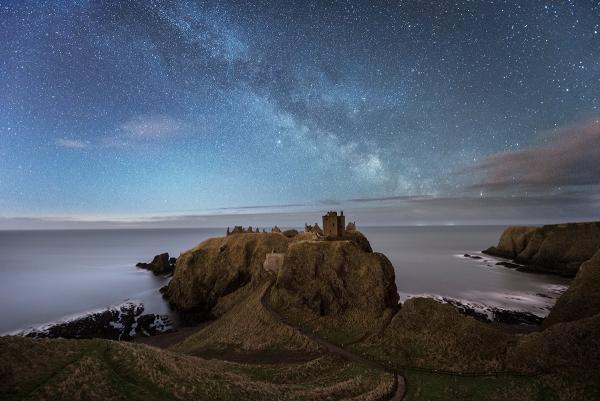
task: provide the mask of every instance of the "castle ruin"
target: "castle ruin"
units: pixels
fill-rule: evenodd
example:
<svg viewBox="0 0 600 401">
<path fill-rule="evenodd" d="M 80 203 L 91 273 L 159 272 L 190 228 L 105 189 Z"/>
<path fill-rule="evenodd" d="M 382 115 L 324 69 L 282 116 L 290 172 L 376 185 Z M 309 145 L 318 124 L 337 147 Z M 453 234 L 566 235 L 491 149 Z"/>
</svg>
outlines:
<svg viewBox="0 0 600 401">
<path fill-rule="evenodd" d="M 332 239 L 338 238 L 342 238 L 345 234 L 345 217 L 342 210 L 339 216 L 336 211 L 330 211 L 326 213 L 328 214 L 322 216 L 323 222 L 323 233 L 325 237 Z"/>
</svg>

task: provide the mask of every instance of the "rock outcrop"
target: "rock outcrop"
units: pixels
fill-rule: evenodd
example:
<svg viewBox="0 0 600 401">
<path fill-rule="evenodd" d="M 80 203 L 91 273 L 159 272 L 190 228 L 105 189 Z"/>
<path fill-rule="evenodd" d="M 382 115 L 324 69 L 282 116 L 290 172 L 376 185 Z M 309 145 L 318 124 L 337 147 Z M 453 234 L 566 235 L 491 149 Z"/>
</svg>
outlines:
<svg viewBox="0 0 600 401">
<path fill-rule="evenodd" d="M 210 239 L 179 256 L 173 278 L 163 293 L 173 306 L 191 320 L 203 319 L 222 314 L 234 303 L 231 299 L 237 291 L 246 286 L 259 286 L 275 274 L 277 279 L 275 292 L 280 305 L 307 307 L 318 313 L 335 314 L 361 307 L 361 313 L 377 315 L 387 308 L 395 308 L 399 298 L 395 286 L 393 266 L 385 256 L 373 253 L 366 237 L 357 231 L 350 233 L 346 239 L 337 241 L 325 240 L 313 232 L 299 232 L 294 231 L 281 233 L 246 233 Z M 278 255 L 277 269 L 271 268 L 267 259 L 274 254 Z"/>
<path fill-rule="evenodd" d="M 600 222 L 592 222 L 588 223 L 575 223 L 552 225 L 547 225 L 540 227 L 509 227 L 502 234 L 498 246 L 489 248 L 483 252 L 491 255 L 514 259 L 516 263 L 523 264 L 524 270 L 552 273 L 567 276 L 574 276 L 583 262 L 591 258 L 600 247 Z"/>
<path fill-rule="evenodd" d="M 600 312 L 600 249 L 589 260 L 582 264 L 575 278 L 565 293 L 562 294 L 543 323 L 545 327 L 562 322 L 567 322 L 594 316 Z"/>
<path fill-rule="evenodd" d="M 168 253 L 161 253 L 163 254 L 156 255 L 150 263 L 146 263 L 142 262 L 135 264 L 139 268 L 146 269 L 152 271 L 155 275 L 172 273 L 176 262 L 176 258 L 170 258 Z"/>
<path fill-rule="evenodd" d="M 271 294 L 271 303 L 279 310 L 304 310 L 316 316 L 330 316 L 341 320 L 352 321 L 359 326 L 363 325 L 355 319 L 361 319 L 366 326 L 381 318 L 387 312 L 396 311 L 398 304 L 398 294 L 394 279 L 393 266 L 384 255 L 365 251 L 358 243 L 348 241 L 304 241 L 291 244 L 286 253 Z"/>
<path fill-rule="evenodd" d="M 177 261 L 173 277 L 164 294 L 172 306 L 192 320 L 206 318 L 211 316 L 211 311 L 219 299 L 261 278 L 266 273 L 263 266 L 268 253 L 284 253 L 287 249 L 290 239 L 280 233 L 245 233 L 206 240 L 194 248 L 181 254 Z"/>
<path fill-rule="evenodd" d="M 148 336 L 173 330 L 169 317 L 153 314 L 142 314 L 144 310 L 144 304 L 137 302 L 127 302 L 122 304 L 102 310 L 91 312 L 62 321 L 54 322 L 37 327 L 28 329 L 15 333 L 15 335 L 34 338 L 52 338 L 83 339 L 100 338 L 116 340 L 130 340 L 138 336 Z"/>
</svg>

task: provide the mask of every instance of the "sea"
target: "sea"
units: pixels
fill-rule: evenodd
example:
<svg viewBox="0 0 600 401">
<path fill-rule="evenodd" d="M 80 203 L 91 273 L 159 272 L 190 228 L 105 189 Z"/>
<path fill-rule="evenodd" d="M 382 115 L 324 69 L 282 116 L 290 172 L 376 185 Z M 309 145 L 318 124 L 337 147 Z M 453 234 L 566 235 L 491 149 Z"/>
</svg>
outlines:
<svg viewBox="0 0 600 401">
<path fill-rule="evenodd" d="M 223 235 L 226 229 L 186 228 L 182 229 L 125 229 L 0 231 L 0 333 L 5 334 L 58 321 L 67 320 L 85 313 L 130 301 L 140 301 L 145 305 L 145 313 L 168 314 L 176 318 L 158 291 L 169 282 L 169 277 L 155 275 L 134 265 L 141 261 L 150 262 L 155 254 L 167 252 L 174 257 L 208 238 Z M 481 254 L 481 250 L 496 244 L 504 226 L 403 226 L 399 227 L 358 227 L 368 238 L 374 250 L 385 254 L 394 266 L 398 291 L 402 301 L 415 296 L 434 296 L 451 298 L 472 304 L 530 312 L 544 317 L 557 298 L 568 286 L 570 280 L 556 276 L 521 272 L 495 264 L 502 260 Z M 482 258 L 478 259 L 464 257 L 464 253 Z"/>
</svg>

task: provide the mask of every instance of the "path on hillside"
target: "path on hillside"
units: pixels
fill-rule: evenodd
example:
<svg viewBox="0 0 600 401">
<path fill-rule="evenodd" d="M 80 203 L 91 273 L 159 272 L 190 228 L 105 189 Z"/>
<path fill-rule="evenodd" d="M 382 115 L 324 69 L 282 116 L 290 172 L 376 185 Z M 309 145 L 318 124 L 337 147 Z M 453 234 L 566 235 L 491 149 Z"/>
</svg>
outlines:
<svg viewBox="0 0 600 401">
<path fill-rule="evenodd" d="M 406 391 L 405 378 L 400 374 L 393 371 L 381 364 L 358 355 L 336 345 L 318 336 L 291 322 L 280 314 L 271 306 L 268 295 L 270 294 L 273 283 L 272 281 L 266 288 L 261 296 L 261 304 L 273 317 L 281 323 L 293 328 L 312 340 L 324 348 L 329 352 L 350 361 L 368 366 L 376 369 L 380 369 L 395 375 L 395 391 L 390 401 L 401 401 L 404 397 Z"/>
</svg>

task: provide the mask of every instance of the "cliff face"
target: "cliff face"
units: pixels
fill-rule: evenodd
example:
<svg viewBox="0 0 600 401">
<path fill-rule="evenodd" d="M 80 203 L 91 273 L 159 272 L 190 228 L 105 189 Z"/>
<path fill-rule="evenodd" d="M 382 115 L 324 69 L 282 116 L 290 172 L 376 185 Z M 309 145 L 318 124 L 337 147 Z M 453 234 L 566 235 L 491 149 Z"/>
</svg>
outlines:
<svg viewBox="0 0 600 401">
<path fill-rule="evenodd" d="M 518 263 L 524 264 L 528 270 L 552 273 L 568 276 L 574 276 L 583 262 L 591 258 L 600 247 L 600 222 L 592 222 L 588 223 L 576 223 L 553 225 L 547 225 L 540 227 L 509 227 L 502 234 L 498 246 L 489 248 L 483 252 L 491 255 L 514 259 Z"/>
<path fill-rule="evenodd" d="M 178 258 L 173 277 L 166 290 L 165 295 L 171 304 L 180 311 L 199 318 L 207 317 L 220 298 L 228 295 L 249 284 L 254 284 L 260 281 L 262 275 L 267 274 L 264 270 L 263 266 L 267 253 L 284 253 L 287 249 L 290 239 L 279 233 L 249 233 L 247 234 L 235 234 L 225 237 L 208 239 L 196 247 L 184 253 Z"/>
<path fill-rule="evenodd" d="M 351 309 L 358 309 L 368 315 L 379 315 L 387 308 L 396 308 L 398 300 L 393 268 L 387 257 L 372 252 L 368 239 L 357 230 L 344 241 L 330 241 L 319 239 L 313 232 L 302 232 L 290 238 L 281 233 L 244 233 L 209 239 L 178 257 L 173 277 L 165 292 L 165 296 L 174 307 L 189 317 L 201 319 L 212 316 L 220 316 L 273 276 L 277 277 L 273 292 L 273 299 L 281 307 L 291 306 L 308 309 L 320 315 L 337 315 Z M 282 261 L 276 271 L 265 266 L 267 255 L 276 253 Z"/>
<path fill-rule="evenodd" d="M 581 265 L 575 278 L 565 293 L 559 298 L 544 322 L 544 326 L 547 327 L 556 323 L 574 321 L 583 318 L 590 317 L 600 313 L 600 250 L 598 250 L 593 257 Z"/>
<path fill-rule="evenodd" d="M 355 326 L 365 326 L 382 317 L 386 311 L 394 311 L 397 307 L 399 298 L 395 283 L 393 266 L 384 255 L 365 251 L 370 246 L 363 235 L 360 244 L 349 240 L 339 241 L 305 241 L 291 244 L 286 254 L 271 293 L 271 301 L 274 307 L 280 310 L 301 310 L 315 316 L 325 316 L 347 321 L 352 320 Z"/>
</svg>

